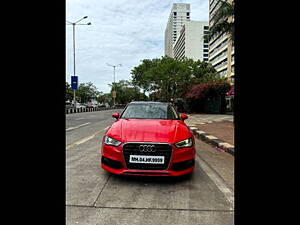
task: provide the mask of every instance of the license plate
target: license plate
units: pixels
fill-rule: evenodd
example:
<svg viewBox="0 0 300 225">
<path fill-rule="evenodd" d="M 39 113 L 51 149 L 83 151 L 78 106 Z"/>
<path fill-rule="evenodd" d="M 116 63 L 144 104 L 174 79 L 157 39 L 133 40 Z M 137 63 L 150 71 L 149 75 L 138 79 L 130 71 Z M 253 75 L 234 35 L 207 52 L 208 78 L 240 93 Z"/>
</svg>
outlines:
<svg viewBox="0 0 300 225">
<path fill-rule="evenodd" d="M 153 156 L 137 155 L 130 155 L 129 162 L 132 163 L 138 163 L 155 164 L 164 164 L 164 156 Z"/>
</svg>

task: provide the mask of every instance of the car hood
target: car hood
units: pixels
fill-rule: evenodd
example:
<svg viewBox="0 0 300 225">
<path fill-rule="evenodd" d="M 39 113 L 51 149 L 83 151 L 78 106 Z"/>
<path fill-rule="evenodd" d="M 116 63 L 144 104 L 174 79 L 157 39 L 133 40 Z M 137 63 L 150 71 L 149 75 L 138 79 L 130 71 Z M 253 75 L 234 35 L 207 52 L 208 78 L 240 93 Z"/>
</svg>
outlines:
<svg viewBox="0 0 300 225">
<path fill-rule="evenodd" d="M 186 139 L 192 136 L 191 132 L 184 122 L 180 120 L 169 120 L 147 119 L 119 119 L 115 121 L 108 131 L 106 135 L 123 142 L 147 142 L 170 143 L 175 143 L 182 140 Z"/>
</svg>

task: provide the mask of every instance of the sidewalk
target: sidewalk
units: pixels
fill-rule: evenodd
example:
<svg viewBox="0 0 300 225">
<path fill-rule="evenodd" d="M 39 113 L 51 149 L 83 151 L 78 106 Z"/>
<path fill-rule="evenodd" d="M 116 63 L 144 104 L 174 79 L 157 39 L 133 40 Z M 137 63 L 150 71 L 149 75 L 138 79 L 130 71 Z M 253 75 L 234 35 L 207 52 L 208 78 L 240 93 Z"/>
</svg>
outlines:
<svg viewBox="0 0 300 225">
<path fill-rule="evenodd" d="M 187 120 L 186 119 L 186 124 L 190 127 L 196 137 L 209 143 L 217 147 L 219 150 L 228 152 L 234 155 L 234 132 L 233 115 L 206 114 L 191 114 Z"/>
<path fill-rule="evenodd" d="M 221 122 L 216 122 L 200 125 L 194 125 L 194 127 L 198 128 L 198 130 L 204 131 L 204 132 L 212 135 L 232 145 L 234 145 L 234 126 L 233 122 L 229 121 L 223 121 Z"/>
</svg>

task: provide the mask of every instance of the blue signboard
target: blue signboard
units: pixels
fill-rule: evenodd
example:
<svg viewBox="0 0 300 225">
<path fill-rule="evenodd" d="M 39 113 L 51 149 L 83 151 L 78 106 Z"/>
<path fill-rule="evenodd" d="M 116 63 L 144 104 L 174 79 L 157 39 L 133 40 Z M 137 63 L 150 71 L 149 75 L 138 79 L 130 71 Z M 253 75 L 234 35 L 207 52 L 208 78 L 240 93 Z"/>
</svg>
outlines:
<svg viewBox="0 0 300 225">
<path fill-rule="evenodd" d="M 73 90 L 77 90 L 78 84 L 78 76 L 71 76 L 71 87 Z"/>
</svg>

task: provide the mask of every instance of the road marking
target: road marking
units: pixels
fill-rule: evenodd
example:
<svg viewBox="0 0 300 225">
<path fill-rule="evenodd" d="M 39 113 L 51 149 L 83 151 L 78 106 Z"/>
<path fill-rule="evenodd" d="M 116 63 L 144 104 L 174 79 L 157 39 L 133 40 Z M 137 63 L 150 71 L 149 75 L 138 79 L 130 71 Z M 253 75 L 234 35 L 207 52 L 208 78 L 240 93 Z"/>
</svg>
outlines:
<svg viewBox="0 0 300 225">
<path fill-rule="evenodd" d="M 111 126 L 107 126 L 107 127 L 102 130 L 105 131 Z"/>
<path fill-rule="evenodd" d="M 66 150 L 67 150 L 77 145 L 78 145 L 82 144 L 95 137 L 95 135 L 96 135 L 104 130 L 99 130 L 101 131 L 98 131 L 89 136 L 83 138 L 67 146 L 66 145 Z"/>
<path fill-rule="evenodd" d="M 87 137 L 80 140 L 76 142 L 76 145 L 79 145 L 85 142 L 86 142 L 91 139 L 94 138 L 95 135 L 93 135 L 88 137 Z"/>
<path fill-rule="evenodd" d="M 79 120 L 84 119 L 86 118 L 77 118 L 74 120 Z"/>
<path fill-rule="evenodd" d="M 96 135 L 101 132 L 104 131 L 105 131 L 111 126 L 107 126 L 107 127 L 94 133 L 91 135 L 83 138 L 67 146 L 66 145 L 66 150 L 67 150 L 73 147 L 84 143 L 90 140 L 96 136 L 94 135 Z"/>
<path fill-rule="evenodd" d="M 233 193 L 222 180 L 208 165 L 205 161 L 201 160 L 199 156 L 197 154 L 197 157 L 201 167 L 204 171 L 216 185 L 218 188 L 224 195 L 230 204 L 230 210 L 234 210 L 234 195 Z"/>
<path fill-rule="evenodd" d="M 90 124 L 90 122 L 88 122 L 83 124 L 82 124 L 78 126 L 74 127 L 67 128 L 66 131 L 67 131 L 79 128 L 80 127 Z"/>
</svg>

